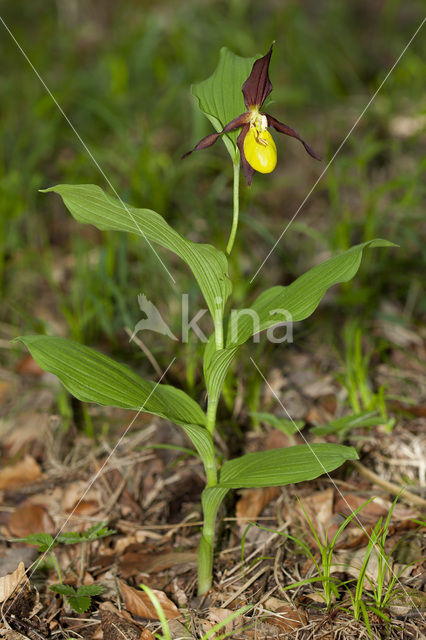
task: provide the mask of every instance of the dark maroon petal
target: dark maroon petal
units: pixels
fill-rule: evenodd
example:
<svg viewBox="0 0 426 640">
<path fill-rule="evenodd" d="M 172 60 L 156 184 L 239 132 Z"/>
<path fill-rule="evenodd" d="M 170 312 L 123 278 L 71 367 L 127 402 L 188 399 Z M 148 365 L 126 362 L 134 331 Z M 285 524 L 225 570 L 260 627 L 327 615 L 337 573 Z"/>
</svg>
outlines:
<svg viewBox="0 0 426 640">
<path fill-rule="evenodd" d="M 268 114 L 265 114 L 267 118 L 268 122 L 268 126 L 271 126 L 278 131 L 287 135 L 298 139 L 302 143 L 309 155 L 310 155 L 317 160 L 321 160 L 321 158 L 300 136 L 296 131 L 291 128 Z"/>
<path fill-rule="evenodd" d="M 182 159 L 187 157 L 194 151 L 207 148 L 213 145 L 221 135 L 241 127 L 250 120 L 250 113 L 244 113 L 239 116 L 228 123 L 221 132 L 217 133 L 210 134 L 202 139 L 194 148 L 182 156 Z"/>
<path fill-rule="evenodd" d="M 250 186 L 252 181 L 253 176 L 255 171 L 248 162 L 245 155 L 244 150 L 244 139 L 250 128 L 250 124 L 245 124 L 242 129 L 237 139 L 237 145 L 240 152 L 242 164 L 243 172 L 248 186 Z"/>
<path fill-rule="evenodd" d="M 260 109 L 267 97 L 272 92 L 272 85 L 269 79 L 268 70 L 273 47 L 273 43 L 267 54 L 255 62 L 249 77 L 242 86 L 242 90 L 244 97 L 245 105 L 247 109 L 255 108 Z"/>
</svg>

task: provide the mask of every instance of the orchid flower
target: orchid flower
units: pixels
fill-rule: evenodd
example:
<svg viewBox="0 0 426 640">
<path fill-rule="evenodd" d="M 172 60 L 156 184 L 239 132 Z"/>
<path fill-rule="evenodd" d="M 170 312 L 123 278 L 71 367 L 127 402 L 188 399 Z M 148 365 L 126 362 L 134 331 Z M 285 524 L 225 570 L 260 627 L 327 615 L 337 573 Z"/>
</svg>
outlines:
<svg viewBox="0 0 426 640">
<path fill-rule="evenodd" d="M 214 144 L 221 135 L 239 128 L 242 129 L 237 139 L 237 145 L 240 152 L 243 170 L 247 184 L 251 184 L 254 172 L 269 173 L 274 170 L 277 162 L 277 153 L 275 143 L 267 128 L 271 127 L 284 134 L 298 139 L 304 146 L 309 155 L 318 160 L 321 159 L 315 152 L 300 136 L 296 131 L 267 113 L 261 113 L 261 109 L 266 99 L 272 91 L 272 85 L 269 78 L 269 65 L 274 45 L 270 46 L 268 53 L 254 63 L 250 75 L 241 87 L 247 111 L 227 123 L 221 132 L 209 134 L 205 137 L 190 151 L 182 157 L 186 157 L 194 151 L 207 148 Z"/>
</svg>

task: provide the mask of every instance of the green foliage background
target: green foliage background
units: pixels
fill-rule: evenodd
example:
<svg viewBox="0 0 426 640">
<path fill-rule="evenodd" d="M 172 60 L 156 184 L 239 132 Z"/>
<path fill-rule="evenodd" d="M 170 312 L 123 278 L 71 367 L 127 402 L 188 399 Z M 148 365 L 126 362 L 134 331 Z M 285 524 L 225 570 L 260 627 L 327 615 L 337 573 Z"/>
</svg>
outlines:
<svg viewBox="0 0 426 640">
<path fill-rule="evenodd" d="M 236 303 L 273 284 L 287 284 L 321 258 L 379 235 L 401 245 L 400 250 L 370 252 L 355 282 L 338 290 L 345 318 L 361 312 L 367 321 L 381 313 L 381 302 L 385 297 L 407 313 L 394 321 L 419 323 L 425 310 L 419 293 L 426 260 L 421 204 L 425 162 L 418 123 L 424 111 L 424 36 L 419 34 L 253 284 L 247 284 L 423 18 L 422 2 L 337 0 L 194 1 L 123 2 L 66 0 L 20 3 L 3 1 L 1 16 L 122 198 L 134 206 L 156 209 L 181 233 L 198 242 L 211 242 L 224 249 L 231 221 L 232 167 L 222 144 L 181 161 L 180 156 L 213 128 L 197 110 L 189 86 L 209 76 L 216 66 L 220 48 L 225 45 L 241 56 L 263 54 L 274 39 L 276 46 L 271 65 L 273 114 L 299 131 L 326 159 L 322 166 L 312 161 L 294 141 L 276 136 L 280 163 L 272 176 L 256 176 L 251 190 L 242 185 L 242 219 L 240 237 L 230 263 L 238 281 L 235 291 Z M 108 338 L 113 349 L 143 359 L 129 344 L 123 327 L 133 328 L 140 316 L 136 295 L 142 291 L 162 310 L 173 331 L 180 332 L 180 293 L 189 291 L 195 310 L 198 292 L 191 278 L 169 255 L 162 254 L 177 281 L 174 286 L 154 255 L 138 238 L 80 227 L 67 215 L 59 199 L 39 194 L 37 190 L 59 183 L 95 183 L 107 188 L 106 181 L 1 23 L 2 61 L 0 72 L 0 284 L 3 300 L 0 321 L 12 326 L 14 335 L 39 331 L 66 335 L 90 345 Z M 171 350 L 197 349 L 145 336 L 158 361 L 169 363 Z"/>
</svg>

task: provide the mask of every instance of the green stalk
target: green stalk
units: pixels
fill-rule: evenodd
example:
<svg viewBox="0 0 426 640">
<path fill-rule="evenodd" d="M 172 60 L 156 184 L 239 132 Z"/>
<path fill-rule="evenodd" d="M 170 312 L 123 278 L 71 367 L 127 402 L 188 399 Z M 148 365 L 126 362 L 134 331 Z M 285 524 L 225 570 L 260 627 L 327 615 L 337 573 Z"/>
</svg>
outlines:
<svg viewBox="0 0 426 640">
<path fill-rule="evenodd" d="M 203 526 L 201 539 L 198 552 L 198 594 L 203 595 L 209 591 L 212 585 L 213 560 L 216 516 L 223 497 L 213 506 L 207 501 L 203 503 Z M 240 160 L 239 153 L 233 163 L 233 223 L 226 251 L 229 256 L 231 252 L 235 241 L 238 225 L 239 213 L 239 188 Z M 208 403 L 206 428 L 213 437 L 215 429 L 218 397 L 214 398 L 209 397 Z M 215 341 L 216 351 L 223 349 L 224 340 L 223 335 L 223 320 L 222 313 L 216 313 L 214 320 Z M 207 489 L 217 486 L 217 470 L 206 468 L 207 480 Z"/>
<path fill-rule="evenodd" d="M 228 256 L 231 252 L 234 244 L 238 226 L 239 212 L 239 185 L 240 163 L 239 153 L 238 156 L 234 161 L 233 166 L 234 171 L 233 174 L 233 220 L 232 227 L 226 250 Z"/>
<path fill-rule="evenodd" d="M 198 551 L 198 595 L 204 595 L 209 591 L 212 585 L 214 547 L 215 527 L 217 511 L 213 510 L 207 510 L 203 509 L 203 515 L 204 521 L 201 538 Z"/>
<path fill-rule="evenodd" d="M 63 582 L 60 568 L 55 553 L 52 551 L 50 551 L 50 555 L 56 570 L 58 577 L 60 583 L 63 584 Z"/>
</svg>

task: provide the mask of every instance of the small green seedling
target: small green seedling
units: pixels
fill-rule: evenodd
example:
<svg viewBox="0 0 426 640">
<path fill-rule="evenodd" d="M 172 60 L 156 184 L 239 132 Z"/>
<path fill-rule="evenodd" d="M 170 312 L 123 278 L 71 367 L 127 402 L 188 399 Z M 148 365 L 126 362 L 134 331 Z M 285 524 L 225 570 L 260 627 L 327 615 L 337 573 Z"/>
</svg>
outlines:
<svg viewBox="0 0 426 640">
<path fill-rule="evenodd" d="M 342 417 L 334 420 L 325 425 L 319 425 L 315 426 L 310 429 L 311 433 L 318 436 L 323 435 L 338 434 L 340 442 L 344 440 L 348 433 L 355 429 L 375 426 L 381 422 L 377 411 L 370 411 L 358 414 L 354 414 Z"/>
<path fill-rule="evenodd" d="M 23 542 L 37 546 L 38 552 L 44 555 L 38 561 L 39 565 L 48 555 L 56 571 L 60 584 L 56 584 L 49 586 L 51 590 L 66 597 L 69 605 L 78 613 L 83 613 L 89 609 L 91 602 L 91 597 L 102 593 L 104 589 L 101 585 L 82 585 L 81 583 L 84 573 L 86 544 L 114 534 L 117 532 L 108 528 L 106 522 L 102 522 L 92 526 L 88 530 L 80 532 L 67 532 L 58 534 L 54 539 L 52 535 L 44 533 L 31 534 L 22 538 L 12 539 L 13 542 Z M 79 579 L 78 580 L 79 584 L 77 589 L 70 585 L 63 585 L 63 579 L 58 560 L 54 552 L 54 548 L 60 544 L 81 544 Z"/>
<path fill-rule="evenodd" d="M 352 408 L 356 415 L 363 415 L 363 412 L 379 412 L 381 421 L 385 426 L 387 431 L 392 431 L 395 424 L 395 419 L 389 417 L 386 405 L 385 388 L 382 384 L 376 392 L 372 390 L 370 379 L 370 363 L 373 352 L 363 353 L 362 340 L 362 329 L 356 323 L 350 322 L 345 326 L 345 342 L 346 346 L 345 361 L 345 374 L 338 376 L 348 393 L 348 398 Z"/>
<path fill-rule="evenodd" d="M 306 555 L 310 558 L 317 571 L 318 575 L 311 578 L 307 578 L 289 585 L 284 588 L 285 591 L 309 584 L 322 583 L 322 591 L 316 590 L 316 591 L 326 604 L 327 609 L 331 609 L 334 598 L 339 597 L 338 588 L 342 585 L 341 581 L 336 580 L 332 575 L 332 571 L 334 566 L 333 557 L 336 544 L 340 535 L 347 526 L 365 506 L 375 498 L 371 498 L 355 510 L 344 520 L 331 540 L 328 542 L 328 531 L 325 532 L 325 541 L 322 542 L 309 516 L 300 500 L 298 501 L 308 523 L 320 552 L 320 560 L 317 559 L 304 541 L 295 536 L 256 524 L 250 523 L 244 533 L 242 540 L 242 562 L 243 564 L 244 541 L 248 531 L 251 526 L 255 526 L 260 529 L 278 534 L 292 541 L 301 548 Z"/>
<path fill-rule="evenodd" d="M 228 492 L 235 489 L 284 485 L 313 479 L 342 465 L 345 461 L 358 458 L 353 447 L 325 443 L 301 445 L 249 454 L 222 462 L 215 449 L 216 414 L 229 367 L 243 345 L 263 331 L 271 331 L 278 325 L 305 320 L 314 312 L 328 289 L 336 284 L 349 281 L 358 271 L 364 250 L 393 245 L 382 239 L 369 240 L 317 265 L 287 286 L 278 285 L 264 290 L 248 308 L 231 311 L 228 306 L 233 282 L 229 273 L 227 255 L 232 251 L 238 227 L 240 165 L 249 186 L 255 172 L 269 173 L 276 164 L 276 146 L 267 128 L 272 128 L 300 141 L 311 156 L 318 157 L 297 132 L 268 114 L 261 112 L 261 108 L 272 89 L 268 73 L 272 48 L 261 58 L 242 58 L 223 48 L 218 67 L 212 77 L 192 87 L 200 108 L 216 130 L 198 143 L 195 149 L 206 148 L 222 137 L 233 163 L 233 221 L 226 252 L 207 244 L 190 241 L 175 231 L 159 213 L 146 209 L 136 209 L 106 194 L 100 187 L 92 185 L 59 185 L 43 191 L 57 193 L 77 221 L 93 225 L 99 229 L 139 234 L 152 250 L 154 243 L 173 252 L 187 264 L 198 283 L 211 316 L 213 330 L 204 348 L 203 369 L 208 402 L 206 412 L 191 396 L 172 386 L 142 379 L 129 368 L 90 348 L 63 338 L 40 335 L 32 335 L 19 338 L 42 368 L 56 375 L 71 394 L 82 401 L 146 412 L 166 419 L 181 427 L 192 443 L 205 468 L 206 487 L 202 495 L 203 524 L 198 561 L 198 592 L 203 595 L 211 588 L 216 518 L 220 507 Z M 193 362 L 188 362 L 189 370 L 193 371 Z"/>
<path fill-rule="evenodd" d="M 350 592 L 350 584 L 346 586 L 352 606 L 352 614 L 357 621 L 362 615 L 370 638 L 373 638 L 369 614 L 376 614 L 389 628 L 391 621 L 386 610 L 393 600 L 404 594 L 404 590 L 397 585 L 401 576 L 408 566 L 404 566 L 399 572 L 393 572 L 394 564 L 392 555 L 400 541 L 387 553 L 385 546 L 391 517 L 400 494 L 394 500 L 384 523 L 383 518 L 379 519 L 372 532 L 368 543 L 355 587 L 355 593 Z M 367 573 L 368 566 L 372 556 L 377 556 L 377 568 L 373 580 Z M 345 607 L 340 607 L 346 611 L 350 611 Z M 368 584 L 367 589 L 365 585 L 366 580 Z"/>
<path fill-rule="evenodd" d="M 102 594 L 105 588 L 101 585 L 83 585 L 77 588 L 69 585 L 61 584 L 55 584 L 50 586 L 50 590 L 64 596 L 72 609 L 81 614 L 87 612 L 91 605 L 91 597 Z"/>
</svg>

